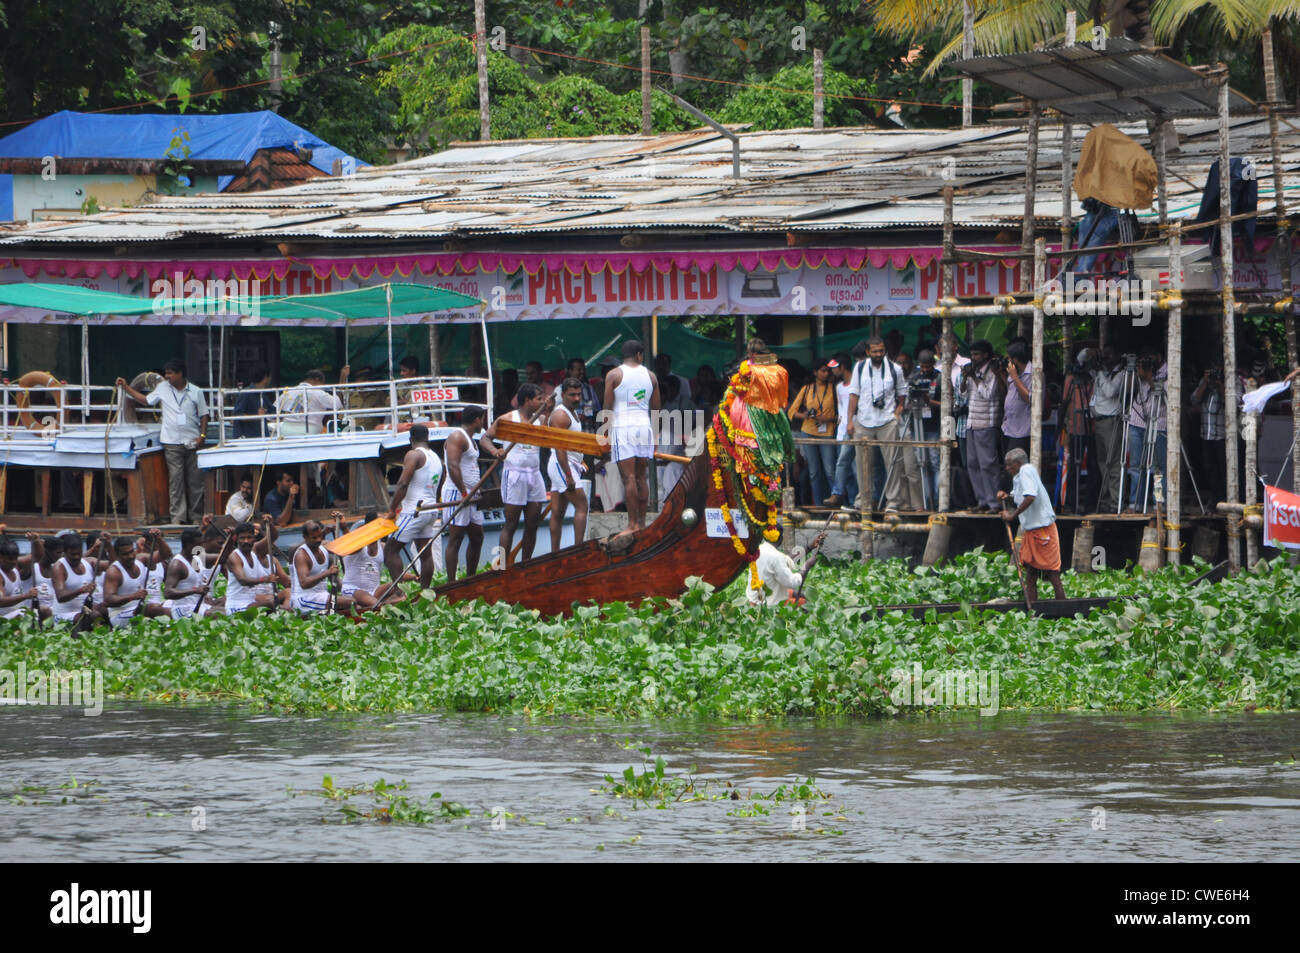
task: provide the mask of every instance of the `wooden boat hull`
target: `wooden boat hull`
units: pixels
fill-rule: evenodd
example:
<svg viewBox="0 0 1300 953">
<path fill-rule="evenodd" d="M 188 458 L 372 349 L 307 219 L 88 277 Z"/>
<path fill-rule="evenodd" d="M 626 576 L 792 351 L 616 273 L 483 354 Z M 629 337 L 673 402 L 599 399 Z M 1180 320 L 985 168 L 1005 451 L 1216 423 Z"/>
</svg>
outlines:
<svg viewBox="0 0 1300 953">
<path fill-rule="evenodd" d="M 1107 597 L 1057 600 L 1053 599 L 1040 599 L 1032 605 L 1032 614 L 1044 618 L 1068 618 L 1078 614 L 1086 614 L 1094 609 L 1104 608 L 1122 597 Z M 906 604 L 876 607 L 864 613 L 862 619 L 869 620 L 884 616 L 895 611 L 910 613 L 915 618 L 923 621 L 930 610 L 940 615 L 957 613 L 963 610 L 963 603 L 937 603 L 933 604 Z M 964 604 L 973 611 L 994 611 L 998 612 L 1025 611 L 1025 604 L 1023 600 L 973 603 Z"/>
<path fill-rule="evenodd" d="M 550 615 L 568 615 L 574 604 L 624 602 L 635 604 L 652 597 L 678 597 L 685 589 L 685 579 L 695 575 L 719 588 L 731 582 L 748 564 L 747 557 L 738 553 L 729 538 L 708 536 L 705 507 L 720 505 L 721 495 L 711 486 L 709 458 L 702 452 L 687 466 L 655 521 L 639 533 L 623 538 L 627 546 L 609 546 L 609 540 L 593 540 L 515 565 L 511 569 L 480 572 L 437 588 L 438 595 L 452 602 L 480 598 L 490 602 L 509 602 Z M 749 547 L 756 548 L 761 539 L 759 527 L 750 527 Z M 688 526 L 682 517 L 688 509 L 695 513 L 695 522 Z"/>
</svg>

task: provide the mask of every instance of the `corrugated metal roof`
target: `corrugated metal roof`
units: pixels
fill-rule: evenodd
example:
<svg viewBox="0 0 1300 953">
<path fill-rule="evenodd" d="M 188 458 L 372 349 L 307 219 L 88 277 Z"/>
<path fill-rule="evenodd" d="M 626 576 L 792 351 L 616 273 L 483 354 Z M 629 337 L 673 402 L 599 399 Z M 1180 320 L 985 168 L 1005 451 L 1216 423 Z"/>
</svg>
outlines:
<svg viewBox="0 0 1300 953">
<path fill-rule="evenodd" d="M 976 80 L 1008 90 L 1077 121 L 1129 122 L 1140 119 L 1165 119 L 1218 115 L 1218 80 L 1124 37 L 1107 37 L 1099 49 L 1087 43 L 1012 54 L 977 57 L 952 63 L 952 68 Z M 1230 113 L 1256 112 L 1256 104 L 1235 92 L 1230 92 Z"/>
<path fill-rule="evenodd" d="M 457 145 L 442 153 L 345 177 L 317 179 L 270 193 L 161 198 L 140 207 L 13 227 L 0 226 L 0 244 L 7 253 L 61 244 L 112 245 L 190 241 L 212 251 L 214 242 L 247 243 L 284 241 L 426 243 L 451 237 L 546 235 L 686 229 L 729 235 L 937 228 L 942 224 L 942 187 L 952 184 L 962 192 L 955 205 L 955 222 L 960 227 L 1002 229 L 1019 222 L 1024 209 L 1026 130 L 1004 126 L 984 126 L 961 130 L 793 130 L 740 133 L 742 179 L 731 179 L 731 142 L 709 130 L 647 139 L 635 136 Z M 1177 121 L 1181 147 L 1169 155 L 1169 198 L 1176 215 L 1194 209 L 1217 151 L 1217 126 L 1210 121 Z M 1061 128 L 1041 128 L 1035 213 L 1046 226 L 1060 218 Z M 1256 116 L 1234 119 L 1230 141 L 1234 154 L 1249 154 L 1257 164 L 1262 214 L 1271 211 L 1272 184 L 1266 121 Z M 1300 131 L 1284 121 L 1283 162 L 1288 170 L 1300 167 Z M 1121 129 L 1146 144 L 1146 125 L 1125 123 Z M 1076 131 L 1074 161 L 1083 139 Z"/>
</svg>

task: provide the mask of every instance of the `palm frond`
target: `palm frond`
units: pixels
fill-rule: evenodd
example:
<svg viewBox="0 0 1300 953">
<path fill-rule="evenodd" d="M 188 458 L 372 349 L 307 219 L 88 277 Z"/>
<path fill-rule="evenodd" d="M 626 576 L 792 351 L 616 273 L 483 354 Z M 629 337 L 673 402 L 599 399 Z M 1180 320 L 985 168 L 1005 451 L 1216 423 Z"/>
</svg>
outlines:
<svg viewBox="0 0 1300 953">
<path fill-rule="evenodd" d="M 954 31 L 960 36 L 962 27 L 963 10 L 961 0 L 866 0 L 866 6 L 877 28 L 883 32 L 907 40 L 914 40 L 927 33 L 941 28 L 946 35 Z M 990 0 L 972 0 L 976 15 L 991 5 Z"/>
<path fill-rule="evenodd" d="M 978 52 L 986 54 L 1017 52 L 1031 50 L 1034 46 L 1063 42 L 1063 28 L 1066 12 L 1076 8 L 1076 4 L 1067 0 L 996 0 L 982 17 L 977 18 L 974 26 L 975 46 Z M 941 47 L 922 75 L 928 77 L 933 76 L 944 62 L 960 54 L 962 37 L 959 33 Z M 1085 36 L 1090 26 L 1080 24 L 1078 36 Z"/>
<path fill-rule="evenodd" d="M 1151 15 L 1152 29 L 1159 42 L 1171 42 L 1186 23 L 1194 18 L 1204 19 L 1232 39 L 1256 37 L 1261 34 L 1271 15 L 1287 15 L 1277 13 L 1274 8 L 1289 8 L 1300 12 L 1300 0 L 1161 0 L 1152 6 Z"/>
</svg>

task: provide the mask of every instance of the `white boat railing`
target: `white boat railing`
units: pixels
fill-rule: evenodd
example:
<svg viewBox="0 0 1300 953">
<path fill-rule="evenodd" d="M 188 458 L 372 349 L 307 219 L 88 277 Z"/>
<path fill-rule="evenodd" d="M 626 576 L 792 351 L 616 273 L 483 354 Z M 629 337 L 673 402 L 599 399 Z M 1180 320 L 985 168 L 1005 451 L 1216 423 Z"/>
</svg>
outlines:
<svg viewBox="0 0 1300 953">
<path fill-rule="evenodd" d="M 283 439 L 320 434 L 329 435 L 378 430 L 396 432 L 408 423 L 455 423 L 455 414 L 468 405 L 485 405 L 483 400 L 469 399 L 487 391 L 488 380 L 480 377 L 426 376 L 342 384 L 301 384 L 273 389 L 202 389 L 209 406 L 209 444 L 224 445 L 246 439 Z M 160 426 L 160 410 L 134 401 L 112 386 L 56 383 L 24 387 L 12 381 L 0 384 L 0 440 L 30 439 L 51 441 L 73 429 L 103 428 L 106 435 L 118 425 Z M 270 405 L 269 413 L 236 414 L 233 407 L 242 395 L 259 395 L 258 406 Z"/>
<path fill-rule="evenodd" d="M 0 384 L 0 437 L 6 440 L 25 439 L 52 440 L 72 428 L 105 427 L 117 422 L 125 422 L 115 386 L 65 384 L 52 378 L 56 383 L 25 387 L 11 381 Z"/>
<path fill-rule="evenodd" d="M 483 405 L 484 401 L 467 399 L 466 388 L 487 388 L 488 381 L 483 378 L 445 376 L 428 376 L 342 384 L 314 384 L 303 382 L 286 388 L 223 390 L 209 403 L 214 416 L 216 443 L 223 445 L 245 439 L 283 439 L 323 434 L 341 434 L 374 431 L 396 432 L 405 424 L 421 422 L 433 424 L 454 423 L 453 417 L 466 406 Z M 235 412 L 234 407 L 241 397 L 255 396 L 259 407 L 269 406 L 271 411 L 251 414 Z"/>
</svg>

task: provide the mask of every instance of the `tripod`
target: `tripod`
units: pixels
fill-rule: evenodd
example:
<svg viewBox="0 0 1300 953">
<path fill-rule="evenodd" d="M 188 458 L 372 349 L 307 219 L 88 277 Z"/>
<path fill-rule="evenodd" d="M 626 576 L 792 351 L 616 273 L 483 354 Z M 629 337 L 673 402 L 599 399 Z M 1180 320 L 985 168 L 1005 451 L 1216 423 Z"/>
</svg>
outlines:
<svg viewBox="0 0 1300 953">
<path fill-rule="evenodd" d="M 1070 475 L 1073 470 L 1074 510 L 1079 513 L 1083 465 L 1083 461 L 1088 452 L 1089 436 L 1095 433 L 1086 391 L 1080 388 L 1078 382 L 1079 372 L 1071 375 L 1069 388 L 1063 396 L 1062 405 L 1067 411 L 1064 420 L 1066 429 L 1067 449 L 1069 456 L 1067 469 L 1063 477 L 1065 481 L 1059 505 L 1067 505 L 1070 486 Z M 1089 474 L 1095 472 L 1095 460 L 1088 459 Z M 1084 399 L 1081 407 L 1076 406 L 1076 397 L 1082 393 Z"/>
<path fill-rule="evenodd" d="M 1119 469 L 1119 484 L 1116 514 L 1122 514 L 1124 507 L 1124 480 L 1127 470 L 1126 465 L 1127 461 L 1130 407 L 1135 396 L 1137 380 L 1136 376 L 1137 358 L 1136 354 L 1128 354 L 1126 358 L 1125 376 L 1121 393 L 1120 410 L 1122 431 L 1121 452 L 1117 462 Z"/>
<path fill-rule="evenodd" d="M 1143 484 L 1143 501 L 1142 512 L 1146 514 L 1151 490 L 1151 474 L 1156 471 L 1163 473 L 1164 461 L 1156 461 L 1159 432 L 1156 426 L 1165 409 L 1165 399 L 1164 386 L 1160 381 L 1153 381 L 1144 416 L 1147 425 L 1144 437 L 1142 459 L 1139 471 Z M 1180 457 L 1187 470 L 1200 510 L 1203 515 L 1206 511 L 1185 445 L 1180 442 Z M 1180 501 L 1172 500 L 1166 502 L 1166 510 L 1171 504 L 1177 510 L 1181 510 Z"/>
<path fill-rule="evenodd" d="M 920 441 L 925 441 L 922 412 L 923 408 L 923 402 L 926 398 L 912 394 L 909 398 L 909 416 L 908 435 L 905 439 Z M 922 446 L 903 448 L 905 452 L 909 450 L 915 454 L 921 481 L 921 488 L 923 509 L 927 510 L 931 509 L 933 501 L 929 492 L 926 478 L 927 470 L 927 448 Z"/>
<path fill-rule="evenodd" d="M 1164 407 L 1164 388 L 1161 382 L 1152 380 L 1143 413 L 1145 428 L 1141 462 L 1139 468 L 1139 478 L 1142 482 L 1142 514 L 1147 512 L 1151 490 L 1151 473 L 1157 469 L 1163 471 L 1163 462 L 1157 467 L 1156 454 L 1159 435 L 1158 426 Z"/>
</svg>

